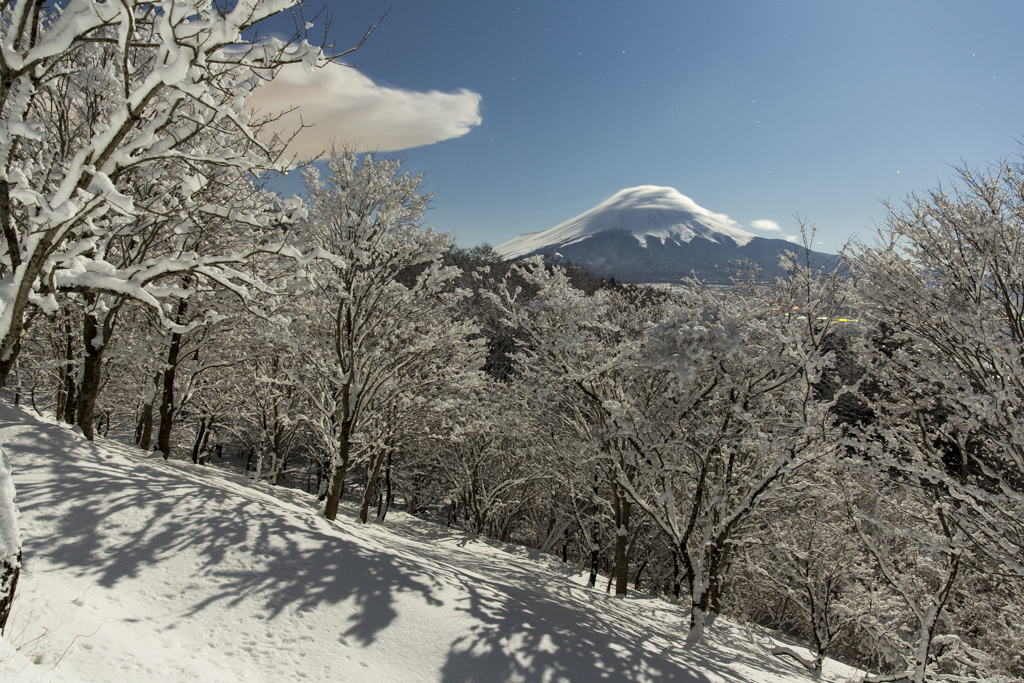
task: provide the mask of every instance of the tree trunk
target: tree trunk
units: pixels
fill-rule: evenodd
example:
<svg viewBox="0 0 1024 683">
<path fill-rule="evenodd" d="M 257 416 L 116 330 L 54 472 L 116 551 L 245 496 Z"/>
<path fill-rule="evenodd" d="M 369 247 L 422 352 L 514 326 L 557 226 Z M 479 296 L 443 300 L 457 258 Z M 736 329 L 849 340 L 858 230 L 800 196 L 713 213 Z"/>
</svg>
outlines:
<svg viewBox="0 0 1024 683">
<path fill-rule="evenodd" d="M 206 462 L 206 455 L 210 436 L 213 430 L 214 417 L 210 416 L 207 420 L 205 434 L 202 440 L 199 451 L 201 454 L 197 463 L 201 466 L 205 466 Z"/>
<path fill-rule="evenodd" d="M 593 527 L 591 543 L 590 575 L 588 581 L 588 588 L 594 588 L 596 584 L 600 554 L 600 525 L 599 521 L 595 520 Z"/>
<path fill-rule="evenodd" d="M 149 450 L 152 438 L 153 416 L 153 410 L 156 392 L 162 381 L 162 372 L 157 372 L 153 379 L 153 385 L 149 400 L 143 405 L 136 430 L 136 445 L 145 450 Z"/>
<path fill-rule="evenodd" d="M 181 334 L 173 332 L 167 358 L 166 367 L 163 374 L 163 390 L 160 408 L 160 424 L 157 441 L 157 449 L 162 453 L 165 460 L 169 459 L 170 451 L 170 440 L 174 410 L 174 391 L 175 375 L 181 344 Z M 176 320 L 179 324 L 187 309 L 187 303 L 186 299 L 181 299 L 178 304 Z"/>
<path fill-rule="evenodd" d="M 17 360 L 22 346 L 22 339 L 19 337 L 7 354 L 0 359 L 0 388 L 6 385 L 6 381 L 12 368 L 16 367 Z"/>
<path fill-rule="evenodd" d="M 622 496 L 617 496 L 616 505 L 617 526 L 616 533 L 615 558 L 615 597 L 626 598 L 628 590 L 629 546 L 629 530 L 630 516 L 632 504 Z"/>
<path fill-rule="evenodd" d="M 711 611 L 717 614 L 722 611 L 722 599 L 725 592 L 727 573 L 729 565 L 729 547 L 724 544 L 710 548 L 710 557 L 708 573 L 708 593 L 709 599 L 708 603 Z"/>
<path fill-rule="evenodd" d="M 671 584 L 672 604 L 678 604 L 680 599 L 682 578 L 680 578 L 679 557 L 679 553 L 675 551 L 673 553 L 673 572 L 671 580 Z"/>
<path fill-rule="evenodd" d="M 18 407 L 20 403 L 22 390 L 21 374 L 20 374 L 17 362 L 17 357 L 14 361 L 15 385 L 14 403 L 15 407 Z"/>
<path fill-rule="evenodd" d="M 205 416 L 201 416 L 199 423 L 199 427 L 192 451 L 192 460 L 194 464 L 199 464 L 200 456 L 205 439 L 207 435 L 207 424 L 208 418 Z"/>
<path fill-rule="evenodd" d="M 27 328 L 25 320 L 26 313 L 29 309 L 29 298 L 34 283 L 48 258 L 48 249 L 38 244 L 32 251 L 28 263 L 21 262 L 19 254 L 21 247 L 17 242 L 13 229 L 9 234 L 5 234 L 13 272 L 4 279 L 17 287 L 12 301 L 7 302 L 10 322 L 8 328 L 0 333 L 0 387 L 5 386 L 9 373 L 21 350 L 21 340 Z M 9 209 L 5 202 L 9 201 L 7 182 L 4 180 L 0 200 L 0 222 L 7 226 L 10 219 Z"/>
<path fill-rule="evenodd" d="M 391 478 L 392 462 L 392 453 L 389 449 L 385 469 L 385 490 L 383 498 L 383 507 L 378 510 L 378 516 L 377 521 L 380 525 L 384 522 L 386 515 L 393 500 L 393 495 Z"/>
<path fill-rule="evenodd" d="M 96 401 L 100 390 L 103 355 L 107 345 L 106 325 L 100 326 L 94 314 L 87 310 L 95 301 L 95 295 L 86 294 L 85 299 L 88 308 L 83 314 L 83 372 L 78 394 L 76 422 L 83 432 L 84 436 L 90 440 L 94 440 L 94 422 Z"/>
<path fill-rule="evenodd" d="M 257 451 L 256 468 L 254 478 L 254 483 L 258 484 L 260 480 L 264 456 L 262 448 Z"/>
<path fill-rule="evenodd" d="M 290 456 L 292 440 L 295 434 L 294 427 L 287 441 L 285 437 L 286 431 L 285 427 L 279 425 L 275 409 L 275 432 L 273 441 L 273 445 L 276 465 L 274 474 L 273 485 L 277 486 L 286 472 Z"/>
<path fill-rule="evenodd" d="M 686 640 L 688 644 L 695 644 L 702 641 L 709 614 L 707 607 L 706 592 L 703 596 L 691 599 L 691 606 L 690 627 Z"/>
<path fill-rule="evenodd" d="M 707 616 L 709 611 L 709 594 L 704 567 L 694 564 L 693 559 L 687 551 L 686 547 L 682 546 L 679 551 L 683 560 L 691 606 L 690 627 L 686 641 L 691 644 L 696 644 L 702 640 Z"/>
<path fill-rule="evenodd" d="M 3 635 L 4 631 L 14 600 L 22 562 L 22 552 L 20 548 L 12 561 L 0 558 L 0 635 Z"/>
<path fill-rule="evenodd" d="M 73 374 L 70 371 L 66 376 L 64 412 L 61 417 L 64 422 L 68 424 L 74 424 L 78 397 L 76 392 L 77 386 Z"/>
<path fill-rule="evenodd" d="M 345 477 L 349 461 L 350 449 L 348 429 L 346 424 L 343 428 L 341 437 L 339 441 L 339 451 L 337 455 L 337 462 L 331 482 L 325 508 L 325 519 L 332 520 L 336 519 L 344 484 Z"/>
<path fill-rule="evenodd" d="M 640 591 L 641 585 L 640 580 L 644 570 L 648 564 L 648 559 L 644 559 L 644 561 L 640 565 L 635 575 L 634 580 L 634 590 Z"/>
<path fill-rule="evenodd" d="M 138 432 L 137 445 L 144 450 L 149 450 L 152 439 L 153 415 L 153 403 L 148 403 L 143 408 L 139 426 Z"/>
</svg>

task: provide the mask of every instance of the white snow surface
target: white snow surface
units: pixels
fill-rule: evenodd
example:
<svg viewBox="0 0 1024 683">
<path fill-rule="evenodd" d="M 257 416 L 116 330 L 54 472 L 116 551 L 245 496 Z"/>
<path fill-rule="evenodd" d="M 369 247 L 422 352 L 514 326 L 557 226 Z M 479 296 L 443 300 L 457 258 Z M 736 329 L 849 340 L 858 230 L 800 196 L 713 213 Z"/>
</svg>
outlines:
<svg viewBox="0 0 1024 683">
<path fill-rule="evenodd" d="M 574 243 L 596 234 L 609 231 L 625 231 L 634 235 L 643 246 L 647 246 L 647 238 L 653 237 L 661 241 L 670 240 L 689 243 L 695 236 L 720 243 L 724 237 L 730 239 L 738 246 L 745 246 L 755 235 L 740 228 L 737 223 L 726 215 L 712 212 L 700 206 L 689 197 L 670 187 L 646 185 L 622 190 L 597 206 L 546 231 L 522 235 L 497 247 L 495 251 L 505 259 L 514 259 Z"/>
<path fill-rule="evenodd" d="M 21 545 L 21 536 L 18 521 L 18 515 L 15 500 L 16 494 L 11 469 L 0 440 L 0 560 L 13 564 Z"/>
<path fill-rule="evenodd" d="M 257 485 L 230 472 L 162 459 L 110 441 L 88 442 L 68 427 L 0 403 L 0 437 L 13 464 L 26 558 L 12 615 L 0 646 L 0 679 L 6 683 L 102 681 L 107 683 L 257 681 L 438 682 L 453 683 L 647 681 L 795 683 L 813 680 L 800 667 L 768 654 L 774 642 L 754 629 L 717 620 L 701 645 L 685 646 L 686 611 L 638 593 L 623 601 L 584 587 L 585 577 L 551 557 L 517 546 L 469 541 L 458 533 L 399 512 L 389 515 L 386 526 L 357 526 L 351 505 L 336 523 L 317 515 L 314 498 L 298 491 Z M 856 670 L 828 661 L 824 681 L 851 681 L 859 676 Z"/>
</svg>

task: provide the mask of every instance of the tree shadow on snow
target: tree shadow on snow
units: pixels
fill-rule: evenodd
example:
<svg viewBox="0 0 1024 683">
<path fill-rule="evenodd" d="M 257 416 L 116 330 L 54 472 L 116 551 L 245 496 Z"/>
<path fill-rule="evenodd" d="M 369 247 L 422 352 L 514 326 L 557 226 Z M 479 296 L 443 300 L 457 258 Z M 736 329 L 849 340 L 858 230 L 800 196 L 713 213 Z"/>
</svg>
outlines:
<svg viewBox="0 0 1024 683">
<path fill-rule="evenodd" d="M 578 586 L 552 574 L 548 576 L 519 565 L 499 565 L 494 561 L 482 561 L 468 553 L 458 565 L 474 575 L 463 586 L 467 596 L 458 608 L 470 612 L 479 622 L 470 633 L 454 639 L 442 675 L 443 683 L 484 683 L 492 681 L 560 681 L 709 682 L 708 671 L 726 683 L 749 683 L 734 667 L 742 664 L 753 672 L 769 670 L 784 679 L 793 675 L 793 670 L 767 656 L 758 658 L 743 649 L 723 651 L 717 629 L 709 630 L 709 643 L 691 647 L 684 646 L 686 630 L 685 612 L 654 598 L 617 599 L 600 591 Z"/>
<path fill-rule="evenodd" d="M 207 470 L 135 456 L 128 447 L 121 449 L 128 457 L 107 457 L 91 444 L 75 436 L 63 426 L 42 422 L 15 438 L 18 455 L 18 504 L 23 514 L 35 518 L 24 544 L 26 555 L 87 576 L 106 588 L 135 577 L 158 564 L 167 573 L 168 592 L 186 576 L 207 595 L 186 613 L 197 613 L 217 602 L 236 604 L 251 597 L 263 601 L 269 619 L 285 610 L 310 611 L 321 605 L 351 601 L 356 610 L 348 615 L 350 626 L 343 634 L 367 645 L 396 618 L 395 595 L 401 592 L 416 592 L 429 604 L 436 604 L 436 580 L 408 558 L 396 556 L 370 539 L 358 539 L 307 509 L 281 515 L 281 506 L 245 482 L 227 482 Z M 25 426 L 24 416 L 4 405 L 0 410 L 0 429 Z"/>
<path fill-rule="evenodd" d="M 740 683 L 735 665 L 792 676 L 786 665 L 739 650 L 708 646 L 684 648 L 683 614 L 654 599 L 621 601 L 572 584 L 564 578 L 517 562 L 501 562 L 500 551 L 483 548 L 468 550 L 452 539 L 405 537 L 345 521 L 337 526 L 311 513 L 308 498 L 275 491 L 274 497 L 243 480 L 233 481 L 207 469 L 145 457 L 137 450 L 108 443 L 102 451 L 58 425 L 41 421 L 24 430 L 31 417 L 0 403 L 0 431 L 22 433 L 12 440 L 18 453 L 18 505 L 33 521 L 25 542 L 26 556 L 39 557 L 110 587 L 160 567 L 168 591 L 195 587 L 202 598 L 187 608 L 186 617 L 221 603 L 231 605 L 250 600 L 263 605 L 268 617 L 349 602 L 345 636 L 369 646 L 397 619 L 396 596 L 408 592 L 437 607 L 457 594 L 455 609 L 473 617 L 469 632 L 455 633 L 439 678 L 446 683 L 496 683 L 506 681 L 611 681 L 708 682 L 707 671 L 724 681 Z M 150 577 L 146 585 L 160 585 Z"/>
</svg>

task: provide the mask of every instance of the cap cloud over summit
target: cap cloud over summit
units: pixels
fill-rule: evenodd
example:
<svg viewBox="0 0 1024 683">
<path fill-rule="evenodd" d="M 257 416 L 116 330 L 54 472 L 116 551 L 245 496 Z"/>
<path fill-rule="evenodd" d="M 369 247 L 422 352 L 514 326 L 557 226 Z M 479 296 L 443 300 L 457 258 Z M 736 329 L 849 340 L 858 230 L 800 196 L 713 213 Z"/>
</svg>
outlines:
<svg viewBox="0 0 1024 683">
<path fill-rule="evenodd" d="M 804 251 L 786 240 L 762 238 L 744 230 L 727 215 L 707 210 L 672 187 L 640 186 L 622 190 L 597 206 L 546 231 L 522 235 L 496 248 L 503 257 L 512 260 L 535 255 L 542 255 L 582 266 L 598 275 L 630 282 L 675 282 L 692 275 L 713 284 L 728 284 L 733 264 L 746 260 L 757 264 L 768 278 L 783 274 L 777 262 L 785 251 Z M 810 252 L 814 264 L 824 263 L 834 256 Z"/>
</svg>

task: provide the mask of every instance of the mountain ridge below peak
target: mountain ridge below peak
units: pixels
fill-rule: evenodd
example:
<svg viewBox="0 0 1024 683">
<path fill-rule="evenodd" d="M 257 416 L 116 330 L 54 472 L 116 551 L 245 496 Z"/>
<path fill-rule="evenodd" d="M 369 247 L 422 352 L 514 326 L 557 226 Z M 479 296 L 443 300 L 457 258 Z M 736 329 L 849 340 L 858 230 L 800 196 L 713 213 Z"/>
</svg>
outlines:
<svg viewBox="0 0 1024 683">
<path fill-rule="evenodd" d="M 756 264 L 764 276 L 772 279 L 785 274 L 779 263 L 785 252 L 792 252 L 802 259 L 807 258 L 815 268 L 837 257 L 812 251 L 786 240 L 760 237 L 743 229 L 727 215 L 713 212 L 698 205 L 695 201 L 671 187 L 645 185 L 622 190 L 600 204 L 548 230 L 524 234 L 495 248 L 496 252 L 509 261 L 536 255 L 585 268 L 597 275 L 635 283 L 669 283 L 693 276 L 710 284 L 729 284 L 740 262 Z"/>
</svg>

